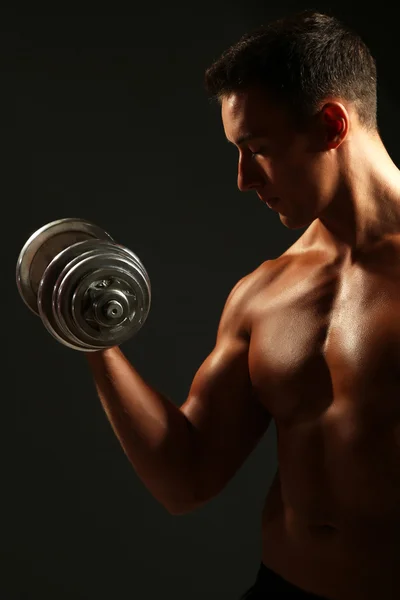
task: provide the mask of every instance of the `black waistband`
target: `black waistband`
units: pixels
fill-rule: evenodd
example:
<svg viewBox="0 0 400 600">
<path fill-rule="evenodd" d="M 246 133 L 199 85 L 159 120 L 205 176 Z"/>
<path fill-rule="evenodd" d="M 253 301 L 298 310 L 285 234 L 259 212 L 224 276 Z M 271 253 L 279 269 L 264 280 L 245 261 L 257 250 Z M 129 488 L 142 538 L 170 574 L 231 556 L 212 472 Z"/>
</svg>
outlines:
<svg viewBox="0 0 400 600">
<path fill-rule="evenodd" d="M 313 600 L 327 600 L 327 599 L 308 592 L 289 582 L 268 567 L 263 563 L 261 563 L 256 579 L 255 586 L 260 592 L 280 594 L 287 599 L 306 600 L 306 599 Z"/>
</svg>

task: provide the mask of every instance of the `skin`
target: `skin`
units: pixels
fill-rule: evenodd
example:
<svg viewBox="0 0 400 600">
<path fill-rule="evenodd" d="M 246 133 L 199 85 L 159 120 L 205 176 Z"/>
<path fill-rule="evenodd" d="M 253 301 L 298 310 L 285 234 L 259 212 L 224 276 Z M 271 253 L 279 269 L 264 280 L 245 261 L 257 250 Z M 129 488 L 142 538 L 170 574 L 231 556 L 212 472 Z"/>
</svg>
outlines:
<svg viewBox="0 0 400 600">
<path fill-rule="evenodd" d="M 300 239 L 279 258 L 267 262 L 251 275 L 244 321 L 248 325 L 250 341 L 248 349 L 249 376 L 258 401 L 275 421 L 278 435 L 278 469 L 265 504 L 262 523 L 263 563 L 306 591 L 334 600 L 400 597 L 400 280 L 400 175 L 377 132 L 368 131 L 360 124 L 355 107 L 338 98 L 327 98 L 305 131 L 297 132 L 284 108 L 272 105 L 263 91 L 252 89 L 222 98 L 222 119 L 226 138 L 238 148 L 238 186 L 241 191 L 254 191 L 263 202 L 277 196 L 279 200 L 273 207 L 284 226 L 293 229 L 308 227 Z"/>
<path fill-rule="evenodd" d="M 270 102 L 263 92 L 255 88 L 249 91 L 230 95 L 222 100 L 222 119 L 227 140 L 236 145 L 239 153 L 237 185 L 241 191 L 255 191 L 261 200 L 265 201 L 272 197 L 280 197 L 279 214 L 282 222 L 287 228 L 295 229 L 309 226 L 317 217 L 320 222 L 319 233 L 322 242 L 344 250 L 364 247 L 376 238 L 398 230 L 400 219 L 400 173 L 388 153 L 377 131 L 368 131 L 360 125 L 355 108 L 351 103 L 332 98 L 325 101 L 305 132 L 296 132 L 286 111 Z M 251 135 L 255 138 L 241 143 L 240 140 Z"/>
<path fill-rule="evenodd" d="M 261 91 L 254 88 L 222 99 L 221 109 L 225 136 L 238 148 L 238 189 L 256 192 L 262 201 L 278 196 L 279 201 L 272 207 L 286 228 L 307 228 L 294 245 L 276 259 L 268 260 L 234 286 L 222 311 L 214 348 L 197 371 L 185 402 L 179 407 L 145 381 L 117 347 L 87 355 L 101 403 L 115 433 L 136 472 L 152 494 L 172 515 L 183 514 L 197 509 L 219 494 L 251 453 L 274 419 L 278 435 L 278 469 L 266 500 L 262 518 L 262 562 L 296 586 L 331 600 L 397 600 L 400 596 L 400 304 L 400 172 L 390 158 L 377 132 L 368 131 L 360 124 L 354 106 L 338 98 L 327 98 L 305 131 L 296 130 L 284 109 L 273 105 Z"/>
</svg>

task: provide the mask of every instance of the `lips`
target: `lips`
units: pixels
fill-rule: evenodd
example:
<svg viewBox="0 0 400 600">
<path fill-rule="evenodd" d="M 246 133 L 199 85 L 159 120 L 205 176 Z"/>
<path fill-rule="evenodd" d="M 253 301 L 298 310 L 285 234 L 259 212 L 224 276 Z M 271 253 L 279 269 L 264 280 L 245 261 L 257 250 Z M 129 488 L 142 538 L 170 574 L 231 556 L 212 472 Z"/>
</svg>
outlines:
<svg viewBox="0 0 400 600">
<path fill-rule="evenodd" d="M 277 205 L 278 201 L 279 203 L 279 198 L 277 197 L 271 197 L 273 198 L 269 198 L 265 201 L 267 205 L 271 208 L 272 208 Z"/>
<path fill-rule="evenodd" d="M 268 197 L 264 194 L 259 193 L 257 190 L 257 194 L 260 200 L 270 208 L 272 208 L 277 205 L 280 199 L 279 197 Z"/>
</svg>

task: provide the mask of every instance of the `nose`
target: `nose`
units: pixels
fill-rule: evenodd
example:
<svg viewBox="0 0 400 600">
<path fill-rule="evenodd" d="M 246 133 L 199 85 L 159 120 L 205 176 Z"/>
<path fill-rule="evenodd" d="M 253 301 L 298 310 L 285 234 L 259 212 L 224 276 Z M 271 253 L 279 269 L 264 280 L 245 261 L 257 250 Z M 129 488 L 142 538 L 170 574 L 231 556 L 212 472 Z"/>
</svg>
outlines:
<svg viewBox="0 0 400 600">
<path fill-rule="evenodd" d="M 243 192 L 254 190 L 261 188 L 265 185 L 265 177 L 260 168 L 252 158 L 246 158 L 242 156 L 239 157 L 237 183 L 239 190 Z"/>
</svg>

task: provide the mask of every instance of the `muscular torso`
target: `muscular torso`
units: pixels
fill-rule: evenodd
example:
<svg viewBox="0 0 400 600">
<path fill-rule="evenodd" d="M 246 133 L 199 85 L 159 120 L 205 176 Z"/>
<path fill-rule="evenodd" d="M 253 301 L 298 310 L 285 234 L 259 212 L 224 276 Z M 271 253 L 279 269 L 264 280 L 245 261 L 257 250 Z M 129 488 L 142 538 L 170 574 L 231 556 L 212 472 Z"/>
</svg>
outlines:
<svg viewBox="0 0 400 600">
<path fill-rule="evenodd" d="M 251 380 L 259 398 L 274 418 L 277 430 L 279 467 L 265 504 L 263 515 L 263 562 L 290 581 L 306 590 L 333 600 L 395 599 L 400 597 L 400 235 L 378 244 L 366 252 L 354 258 L 325 249 L 315 249 L 305 243 L 295 245 L 286 253 L 268 264 L 267 284 L 254 295 L 251 310 L 252 320 L 249 360 Z"/>
</svg>

